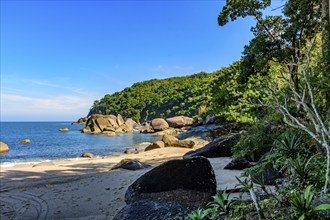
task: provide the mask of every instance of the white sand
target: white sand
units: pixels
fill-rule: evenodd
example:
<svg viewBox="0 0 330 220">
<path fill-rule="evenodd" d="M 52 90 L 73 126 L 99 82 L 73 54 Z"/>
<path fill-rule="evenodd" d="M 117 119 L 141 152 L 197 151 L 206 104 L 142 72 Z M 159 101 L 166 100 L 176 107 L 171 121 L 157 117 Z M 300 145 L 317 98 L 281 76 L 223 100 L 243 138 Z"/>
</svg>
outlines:
<svg viewBox="0 0 330 220">
<path fill-rule="evenodd" d="M 121 208 L 125 206 L 124 195 L 129 185 L 133 183 L 137 178 L 152 168 L 136 171 L 132 171 L 120 169 L 110 171 L 110 168 L 124 158 L 133 158 L 156 166 L 168 160 L 182 158 L 181 156 L 192 149 L 176 148 L 167 147 L 169 148 L 158 149 L 141 153 L 111 157 L 90 159 L 64 160 L 53 161 L 36 164 L 19 164 L 12 167 L 1 167 L 0 184 L 0 220 L 11 219 L 111 219 Z M 229 189 L 234 187 L 237 182 L 235 177 L 240 175 L 241 171 L 231 171 L 223 170 L 223 168 L 230 160 L 230 158 L 215 158 L 210 160 L 216 174 L 218 190 Z"/>
</svg>

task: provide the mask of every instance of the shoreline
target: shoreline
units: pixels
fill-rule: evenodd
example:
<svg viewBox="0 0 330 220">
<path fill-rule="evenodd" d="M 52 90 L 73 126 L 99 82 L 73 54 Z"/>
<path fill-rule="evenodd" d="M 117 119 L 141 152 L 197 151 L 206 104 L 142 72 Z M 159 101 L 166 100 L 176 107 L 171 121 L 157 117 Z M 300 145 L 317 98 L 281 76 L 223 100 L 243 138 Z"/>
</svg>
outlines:
<svg viewBox="0 0 330 220">
<path fill-rule="evenodd" d="M 76 156 L 78 157 L 64 158 L 55 158 L 51 159 L 41 158 L 37 158 L 29 160 L 16 161 L 12 162 L 8 161 L 3 161 L 5 162 L 0 161 L 0 169 L 3 168 L 19 166 L 24 165 L 33 165 L 45 162 L 55 162 L 72 161 L 76 161 L 90 159 L 92 158 L 84 158 L 80 156 Z M 111 155 L 97 155 L 93 158 L 91 159 L 102 159 L 110 157 L 116 157 L 123 156 L 126 154 L 124 153 L 116 152 Z"/>
<path fill-rule="evenodd" d="M 167 147 L 139 153 L 137 154 L 125 154 L 118 156 L 110 156 L 97 158 L 82 158 L 46 161 L 21 164 L 17 164 L 12 167 L 1 167 L 0 178 L 0 219 L 18 219 L 22 218 L 35 219 L 112 219 L 120 209 L 125 206 L 125 193 L 128 187 L 137 179 L 145 173 L 164 162 L 175 159 L 181 159 L 184 154 L 199 147 L 204 146 L 201 144 L 194 149 L 186 148 Z M 236 171 L 224 170 L 223 167 L 232 160 L 227 158 L 213 158 L 209 160 L 215 172 L 217 180 L 217 190 L 223 190 L 233 188 L 237 183 L 235 176 L 239 176 L 242 171 Z M 142 162 L 149 163 L 152 167 L 134 171 L 122 169 L 111 170 L 112 167 L 123 159 L 138 159 Z"/>
</svg>

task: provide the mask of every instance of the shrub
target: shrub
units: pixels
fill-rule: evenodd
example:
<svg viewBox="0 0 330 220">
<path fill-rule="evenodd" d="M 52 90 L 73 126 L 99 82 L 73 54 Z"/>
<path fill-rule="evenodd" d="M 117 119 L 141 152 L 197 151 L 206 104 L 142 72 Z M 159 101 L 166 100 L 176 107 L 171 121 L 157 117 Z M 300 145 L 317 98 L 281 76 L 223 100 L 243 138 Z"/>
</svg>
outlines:
<svg viewBox="0 0 330 220">
<path fill-rule="evenodd" d="M 272 148 L 275 138 L 279 135 L 279 130 L 277 126 L 268 122 L 263 123 L 258 123 L 249 128 L 241 137 L 237 144 L 233 147 L 232 152 L 233 150 L 234 157 L 243 157 L 251 161 L 257 161 L 267 152 Z"/>
<path fill-rule="evenodd" d="M 330 204 L 321 204 L 315 207 L 311 206 L 314 198 L 314 193 L 312 190 L 312 185 L 309 185 L 304 191 L 303 193 L 297 192 L 293 193 L 292 198 L 290 201 L 291 205 L 291 207 L 292 215 L 300 220 L 307 219 L 319 219 L 323 218 L 319 215 L 318 211 L 325 210 L 330 210 Z"/>
</svg>

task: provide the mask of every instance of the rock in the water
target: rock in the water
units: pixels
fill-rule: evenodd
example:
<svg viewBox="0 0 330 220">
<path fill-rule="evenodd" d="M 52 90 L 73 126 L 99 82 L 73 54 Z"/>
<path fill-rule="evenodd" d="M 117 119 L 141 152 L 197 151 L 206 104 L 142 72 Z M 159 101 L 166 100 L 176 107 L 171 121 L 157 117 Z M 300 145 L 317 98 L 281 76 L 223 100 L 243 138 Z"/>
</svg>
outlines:
<svg viewBox="0 0 330 220">
<path fill-rule="evenodd" d="M 182 157 L 186 158 L 190 158 L 196 156 L 203 156 L 209 158 L 221 157 L 225 157 L 232 156 L 231 148 L 236 144 L 239 138 L 239 134 L 234 134 L 229 136 L 218 138 L 201 148 L 194 151 L 191 151 L 187 153 Z"/>
<path fill-rule="evenodd" d="M 60 128 L 59 131 L 64 132 L 68 132 L 70 130 L 66 127 L 62 127 L 64 128 Z"/>
<path fill-rule="evenodd" d="M 121 123 L 122 117 L 119 115 L 118 119 L 116 116 L 112 115 L 107 115 L 95 114 L 90 117 L 86 123 L 86 127 L 81 130 L 84 133 L 92 133 L 96 134 L 101 133 L 104 131 L 114 131 L 119 128 L 119 126 L 117 122 L 119 120 Z"/>
<path fill-rule="evenodd" d="M 190 219 L 188 216 L 189 213 L 196 209 L 196 207 L 188 206 L 173 202 L 155 201 L 145 200 L 141 200 L 143 201 L 138 201 L 134 203 L 127 205 L 117 213 L 113 220 L 176 220 L 174 219 L 181 220 L 186 220 Z"/>
<path fill-rule="evenodd" d="M 174 116 L 176 117 L 167 118 L 166 121 L 170 127 L 175 128 L 181 128 L 187 126 L 191 126 L 193 123 L 193 119 L 189 117 L 183 116 Z"/>
<path fill-rule="evenodd" d="M 151 122 L 151 125 L 154 131 L 162 131 L 168 129 L 169 127 L 168 123 L 163 119 L 161 118 L 155 118 L 157 119 L 153 119 Z"/>
<path fill-rule="evenodd" d="M 23 140 L 22 140 L 18 143 L 21 144 L 28 144 L 32 141 L 29 139 L 25 139 Z"/>
<path fill-rule="evenodd" d="M 145 151 L 153 150 L 154 149 L 163 148 L 165 147 L 165 143 L 162 141 L 158 141 L 156 142 L 151 144 L 145 148 Z"/>
<path fill-rule="evenodd" d="M 120 126 L 124 124 L 125 122 L 122 116 L 120 115 L 122 114 L 118 114 L 117 117 L 117 124 Z"/>
<path fill-rule="evenodd" d="M 86 152 L 87 153 L 83 153 L 81 156 L 81 157 L 86 158 L 94 158 L 94 155 L 92 153 Z"/>
<path fill-rule="evenodd" d="M 5 153 L 7 153 L 9 150 L 9 148 L 7 144 L 3 142 L 0 142 L 0 154 Z"/>
<path fill-rule="evenodd" d="M 216 181 L 213 169 L 210 163 L 206 158 L 200 157 L 195 157 L 187 160 L 174 160 L 168 161 L 158 166 L 146 173 L 135 181 L 128 189 L 125 195 L 125 203 L 130 204 L 136 201 L 146 199 L 150 200 L 171 201 L 179 202 L 180 204 L 184 204 L 197 206 L 201 206 L 210 201 L 212 195 L 216 194 Z"/>
<path fill-rule="evenodd" d="M 110 124 L 108 120 L 107 119 L 108 116 L 97 114 L 95 114 L 88 119 L 86 123 L 86 127 L 81 130 L 84 133 L 102 133 L 103 129 L 107 127 Z"/>
<path fill-rule="evenodd" d="M 236 158 L 234 159 L 228 164 L 224 167 L 224 169 L 235 170 L 242 170 L 246 168 L 248 168 L 252 166 L 250 162 L 244 158 Z"/>
<path fill-rule="evenodd" d="M 146 168 L 151 167 L 151 165 L 144 163 L 140 162 L 139 160 L 133 159 L 123 159 L 117 164 L 113 167 L 112 166 L 111 170 L 116 169 L 123 168 L 121 169 L 133 170 L 137 170 Z"/>
<path fill-rule="evenodd" d="M 169 135 L 164 135 L 162 139 L 162 140 L 165 144 L 165 147 L 174 147 L 189 148 L 193 148 L 195 144 L 192 140 L 180 140 L 173 136 Z"/>
<path fill-rule="evenodd" d="M 133 153 L 133 149 L 129 148 L 125 149 L 124 153 L 127 154 L 132 154 Z"/>
</svg>

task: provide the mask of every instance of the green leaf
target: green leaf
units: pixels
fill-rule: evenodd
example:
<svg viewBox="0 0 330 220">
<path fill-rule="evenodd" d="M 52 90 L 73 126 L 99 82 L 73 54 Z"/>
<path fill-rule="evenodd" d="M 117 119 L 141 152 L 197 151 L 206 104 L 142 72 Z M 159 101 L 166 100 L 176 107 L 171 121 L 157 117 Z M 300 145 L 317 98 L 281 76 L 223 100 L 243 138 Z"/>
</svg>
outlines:
<svg viewBox="0 0 330 220">
<path fill-rule="evenodd" d="M 314 209 L 315 211 L 326 210 L 330 210 L 330 204 L 322 204 L 320 205 L 315 207 Z"/>
<path fill-rule="evenodd" d="M 300 216 L 298 220 L 304 220 L 305 218 L 305 214 L 304 214 Z"/>
</svg>

